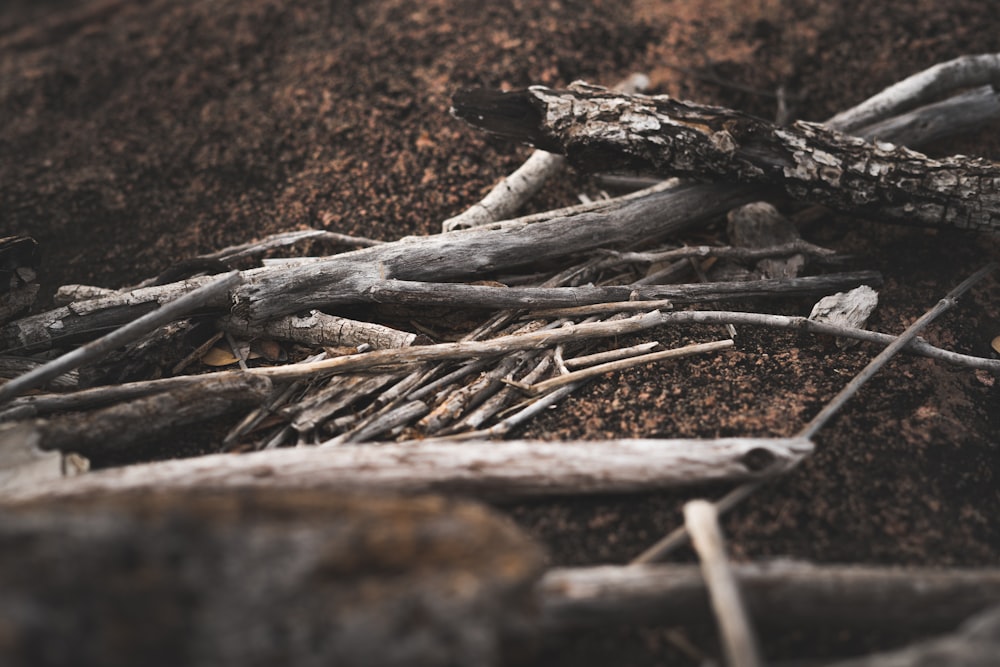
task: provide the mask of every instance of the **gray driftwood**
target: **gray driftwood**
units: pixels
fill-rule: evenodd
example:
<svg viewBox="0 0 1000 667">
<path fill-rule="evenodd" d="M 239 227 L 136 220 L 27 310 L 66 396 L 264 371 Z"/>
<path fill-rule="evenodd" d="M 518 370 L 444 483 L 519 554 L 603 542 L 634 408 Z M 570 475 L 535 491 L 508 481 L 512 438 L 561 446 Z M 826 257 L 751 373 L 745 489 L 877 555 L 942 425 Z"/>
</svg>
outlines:
<svg viewBox="0 0 1000 667">
<path fill-rule="evenodd" d="M 539 148 L 566 154 L 572 163 L 585 169 L 612 165 L 670 175 L 683 175 L 776 187 L 792 197 L 829 206 L 834 209 L 901 223 L 952 227 L 1000 232 L 1000 166 L 987 161 L 959 156 L 937 160 L 893 144 L 868 142 L 813 123 L 797 122 L 785 128 L 733 110 L 680 101 L 664 96 L 625 95 L 578 82 L 565 91 L 536 86 L 509 94 L 486 90 L 466 90 L 455 95 L 453 112 L 462 119 L 498 135 L 529 142 Z"/>
<path fill-rule="evenodd" d="M 1000 569 L 963 570 L 814 565 L 783 561 L 732 565 L 749 613 L 757 628 L 786 631 L 792 628 L 898 629 L 903 626 L 915 632 L 946 632 L 971 615 L 1000 602 Z M 621 624 L 691 625 L 711 622 L 711 612 L 706 588 L 697 565 L 636 565 L 557 569 L 549 571 L 540 584 L 544 623 L 550 629 L 576 629 Z"/>
<path fill-rule="evenodd" d="M 247 485 L 306 489 L 358 489 L 408 491 L 446 491 L 499 501 L 540 496 L 646 491 L 710 481 L 768 477 L 793 465 L 813 449 L 810 440 L 730 438 L 715 440 L 630 440 L 555 442 L 531 441 L 421 441 L 282 449 L 239 455 L 221 454 L 129 466 L 62 480 L 57 483 L 0 494 L 8 499 L 53 496 L 89 495 L 134 488 L 181 489 L 243 486 Z"/>
<path fill-rule="evenodd" d="M 543 566 L 540 552 L 511 523 L 476 505 L 431 496 L 400 498 L 255 488 L 227 492 L 133 493 L 5 506 L 0 517 L 0 618 L 3 622 L 0 663 L 9 667 L 81 666 L 248 667 L 278 665 L 383 665 L 387 666 L 496 665 L 506 634 L 523 631 L 531 613 L 532 586 Z"/>
</svg>

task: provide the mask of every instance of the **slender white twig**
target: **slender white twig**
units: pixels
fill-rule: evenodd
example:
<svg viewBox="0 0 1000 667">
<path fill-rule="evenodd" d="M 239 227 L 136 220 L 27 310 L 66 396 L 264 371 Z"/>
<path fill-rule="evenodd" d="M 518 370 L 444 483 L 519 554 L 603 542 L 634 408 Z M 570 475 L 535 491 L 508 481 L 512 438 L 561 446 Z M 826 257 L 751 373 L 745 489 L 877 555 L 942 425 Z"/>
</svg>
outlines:
<svg viewBox="0 0 1000 667">
<path fill-rule="evenodd" d="M 849 132 L 864 125 L 870 124 L 936 99 L 954 90 L 1000 82 L 1000 53 L 963 56 L 934 66 L 909 77 L 893 85 L 858 105 L 836 115 L 827 121 L 826 125 L 845 132 Z"/>
<path fill-rule="evenodd" d="M 718 523 L 718 515 L 714 504 L 703 500 L 694 500 L 684 506 L 685 523 L 700 561 L 702 574 L 708 590 L 713 610 L 719 626 L 728 665 L 732 667 L 758 667 L 761 663 L 755 637 L 735 578 L 725 553 L 724 542 Z"/>
</svg>

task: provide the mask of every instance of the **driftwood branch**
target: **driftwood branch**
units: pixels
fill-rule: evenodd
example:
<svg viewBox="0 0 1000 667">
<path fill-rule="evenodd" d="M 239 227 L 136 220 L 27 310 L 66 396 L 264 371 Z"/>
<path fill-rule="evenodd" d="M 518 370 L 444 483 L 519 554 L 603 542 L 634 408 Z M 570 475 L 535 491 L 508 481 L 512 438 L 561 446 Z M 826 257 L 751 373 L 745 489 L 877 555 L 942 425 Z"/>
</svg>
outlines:
<svg viewBox="0 0 1000 667">
<path fill-rule="evenodd" d="M 987 161 L 956 156 L 938 160 L 890 144 L 868 143 L 817 124 L 798 122 L 784 128 L 733 110 L 677 101 L 666 96 L 623 95 L 580 83 L 562 91 L 536 86 L 523 91 L 504 93 L 486 90 L 468 90 L 455 95 L 453 112 L 467 122 L 502 136 L 528 142 L 542 149 L 566 154 L 574 164 L 584 169 L 612 165 L 655 172 L 664 175 L 683 175 L 776 187 L 795 198 L 823 204 L 838 210 L 899 222 L 999 232 L 1000 220 L 1000 166 Z"/>
<path fill-rule="evenodd" d="M 988 85 L 993 89 L 1000 81 L 1000 54 L 980 54 L 963 56 L 938 64 L 900 81 L 858 105 L 829 119 L 826 124 L 845 132 L 852 132 L 863 126 L 882 121 L 888 117 L 940 98 L 944 95 L 957 89 Z"/>
<path fill-rule="evenodd" d="M 813 443 L 802 439 L 731 438 L 715 440 L 629 440 L 558 442 L 528 441 L 424 441 L 374 446 L 368 444 L 284 449 L 238 455 L 223 454 L 129 466 L 62 480 L 50 485 L 16 490 L 1 496 L 7 499 L 92 494 L 138 488 L 173 489 L 255 486 L 307 489 L 359 489 L 373 491 L 443 491 L 500 501 L 531 497 L 573 494 L 636 492 L 711 481 L 758 478 L 773 475 L 811 451 Z"/>
<path fill-rule="evenodd" d="M 897 629 L 901 627 L 923 632 L 950 630 L 967 617 L 1000 602 L 1000 569 L 963 570 L 814 565 L 784 561 L 732 566 L 749 611 L 758 627 L 778 630 L 841 627 L 847 629 Z M 711 622 L 711 614 L 706 588 L 697 565 L 638 565 L 558 569 L 548 572 L 540 584 L 544 624 L 551 629 L 585 628 L 621 624 L 691 625 Z"/>
</svg>

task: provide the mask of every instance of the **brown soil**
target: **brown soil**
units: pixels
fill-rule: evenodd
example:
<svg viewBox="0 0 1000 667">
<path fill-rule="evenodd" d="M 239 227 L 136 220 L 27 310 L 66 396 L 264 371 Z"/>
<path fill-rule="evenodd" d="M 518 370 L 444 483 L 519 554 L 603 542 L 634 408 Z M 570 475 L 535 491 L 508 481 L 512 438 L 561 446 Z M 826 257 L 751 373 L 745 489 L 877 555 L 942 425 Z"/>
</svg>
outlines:
<svg viewBox="0 0 1000 667">
<path fill-rule="evenodd" d="M 7 0 L 0 15 L 0 234 L 31 234 L 44 249 L 44 288 L 75 282 L 118 287 L 148 277 L 184 258 L 271 233 L 309 225 L 384 239 L 437 232 L 441 221 L 471 203 L 527 156 L 527 149 L 491 140 L 449 117 L 449 95 L 460 86 L 562 85 L 579 78 L 611 85 L 633 71 L 649 72 L 656 90 L 773 118 L 777 88 L 785 88 L 795 117 L 819 121 L 907 75 L 956 55 L 994 51 L 1000 21 L 992 4 L 978 0 L 886 2 L 636 0 L 632 5 L 607 1 L 518 0 L 512 3 L 277 0 Z M 767 487 L 727 518 L 724 527 L 735 559 L 788 557 L 825 562 L 987 566 L 1000 559 L 1000 385 L 994 377 L 904 356 L 892 362 L 818 437 L 818 453 L 800 468 Z M 522 432 L 531 437 L 782 435 L 794 433 L 873 356 L 867 345 L 842 351 L 823 340 L 747 329 L 725 359 L 694 359 L 621 373 L 596 381 Z M 802 230 L 807 239 L 858 255 L 858 267 L 881 270 L 886 280 L 871 328 L 897 333 L 975 269 L 1000 255 L 997 239 L 953 233 L 904 230 L 851 219 L 829 218 Z M 516 519 L 549 547 L 553 564 L 625 562 L 678 523 L 680 503 L 697 495 L 718 496 L 724 488 L 670 494 L 539 503 L 509 508 Z M 539 664 L 685 664 L 655 629 L 577 639 L 547 653 Z M 934 344 L 985 357 L 1000 328 L 1000 283 L 994 276 L 925 334 Z M 770 657 L 810 657 L 866 647 L 860 640 L 835 636 L 824 643 L 811 638 L 764 638 Z M 996 125 L 932 151 L 1000 158 Z M 587 181 L 571 176 L 550 187 L 533 206 L 547 208 L 567 204 Z M 653 332 L 664 343 L 698 336 L 693 330 Z M 769 304 L 768 309 L 805 315 L 808 302 Z"/>
</svg>

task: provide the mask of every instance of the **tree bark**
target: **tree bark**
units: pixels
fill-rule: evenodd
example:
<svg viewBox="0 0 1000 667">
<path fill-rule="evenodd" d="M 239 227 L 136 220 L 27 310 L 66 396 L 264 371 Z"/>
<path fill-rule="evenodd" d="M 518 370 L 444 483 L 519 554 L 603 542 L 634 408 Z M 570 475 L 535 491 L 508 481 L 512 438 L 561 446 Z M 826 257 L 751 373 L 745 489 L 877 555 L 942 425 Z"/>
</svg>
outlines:
<svg viewBox="0 0 1000 667">
<path fill-rule="evenodd" d="M 666 96 L 624 95 L 578 82 L 565 91 L 538 87 L 507 93 L 484 90 L 466 90 L 455 95 L 453 112 L 467 122 L 502 136 L 528 142 L 541 149 L 565 154 L 578 167 L 590 170 L 617 167 L 776 187 L 797 199 L 823 204 L 837 210 L 895 222 L 996 232 L 1000 231 L 1000 166 L 987 161 L 959 156 L 935 160 L 908 149 L 884 143 L 869 143 L 814 123 L 798 122 L 784 128 L 736 111 L 675 100 Z"/>
</svg>

